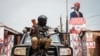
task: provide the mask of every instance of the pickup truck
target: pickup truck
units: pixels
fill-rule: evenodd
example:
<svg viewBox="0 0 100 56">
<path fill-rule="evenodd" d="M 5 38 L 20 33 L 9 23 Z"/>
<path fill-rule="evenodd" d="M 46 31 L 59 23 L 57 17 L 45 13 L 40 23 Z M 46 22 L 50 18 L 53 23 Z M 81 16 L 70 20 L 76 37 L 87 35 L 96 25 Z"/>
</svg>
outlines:
<svg viewBox="0 0 100 56">
<path fill-rule="evenodd" d="M 72 56 L 73 54 L 72 48 L 64 45 L 63 43 L 62 45 L 62 41 L 61 38 L 63 38 L 59 35 L 62 33 L 52 33 L 50 37 L 52 40 L 52 41 L 51 45 L 47 51 L 48 55 L 51 56 Z M 12 51 L 11 56 L 31 56 L 33 54 L 32 51 L 32 45 L 31 47 L 32 43 L 31 45 L 31 39 L 29 33 L 24 33 L 20 43 L 19 45 L 15 45 L 12 49 Z"/>
</svg>

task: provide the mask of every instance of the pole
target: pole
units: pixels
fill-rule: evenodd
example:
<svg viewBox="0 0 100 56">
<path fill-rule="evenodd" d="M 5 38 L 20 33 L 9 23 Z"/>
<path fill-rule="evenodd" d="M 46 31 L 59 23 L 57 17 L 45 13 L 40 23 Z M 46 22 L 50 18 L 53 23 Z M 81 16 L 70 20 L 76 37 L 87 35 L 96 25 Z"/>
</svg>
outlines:
<svg viewBox="0 0 100 56">
<path fill-rule="evenodd" d="M 60 27 L 61 25 L 60 29 L 61 33 L 63 32 L 62 27 L 62 17 L 60 15 Z"/>
<path fill-rule="evenodd" d="M 60 29 L 61 33 L 59 34 L 61 34 L 61 38 L 59 39 L 61 39 L 61 43 L 63 43 L 63 35 L 62 24 L 62 16 L 60 16 Z"/>
<path fill-rule="evenodd" d="M 69 27 L 68 22 L 68 0 L 66 0 L 66 29 L 67 41 L 68 46 L 70 46 L 70 36 L 68 30 L 68 25 Z"/>
</svg>

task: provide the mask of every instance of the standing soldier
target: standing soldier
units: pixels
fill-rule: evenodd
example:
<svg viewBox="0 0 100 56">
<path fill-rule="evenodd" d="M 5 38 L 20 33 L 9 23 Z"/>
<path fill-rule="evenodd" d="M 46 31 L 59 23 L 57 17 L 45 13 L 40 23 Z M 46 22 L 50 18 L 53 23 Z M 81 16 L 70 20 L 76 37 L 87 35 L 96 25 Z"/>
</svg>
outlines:
<svg viewBox="0 0 100 56">
<path fill-rule="evenodd" d="M 31 34 L 31 38 L 32 46 L 34 52 L 33 56 L 36 56 L 37 54 L 38 49 L 41 49 L 41 48 L 44 49 L 44 55 L 42 56 L 48 56 L 47 52 L 45 51 L 50 47 L 51 41 L 50 36 L 46 36 L 48 35 L 48 31 L 47 33 L 49 27 L 46 26 L 47 21 L 47 17 L 44 15 L 40 15 L 38 18 L 38 23 L 36 24 L 35 20 L 32 20 L 33 25 L 34 23 L 33 28 L 35 29 L 31 30 L 30 36 Z M 38 48 L 38 47 L 39 47 L 40 48 Z"/>
</svg>

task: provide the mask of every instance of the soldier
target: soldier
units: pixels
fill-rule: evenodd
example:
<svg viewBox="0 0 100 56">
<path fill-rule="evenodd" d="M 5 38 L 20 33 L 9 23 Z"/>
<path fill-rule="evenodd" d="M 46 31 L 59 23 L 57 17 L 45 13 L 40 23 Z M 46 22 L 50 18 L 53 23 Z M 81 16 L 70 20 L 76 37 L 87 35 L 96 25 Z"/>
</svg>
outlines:
<svg viewBox="0 0 100 56">
<path fill-rule="evenodd" d="M 48 35 L 48 28 L 50 28 L 46 26 L 47 21 L 47 17 L 44 15 L 40 15 L 38 18 L 38 23 L 37 24 L 36 23 L 36 22 L 33 21 L 35 20 L 32 20 L 33 24 L 34 24 L 36 24 L 36 25 L 33 26 L 33 28 L 35 29 L 31 30 L 30 36 L 31 34 L 32 39 L 31 37 L 32 47 L 35 53 L 32 55 L 35 56 L 37 55 L 37 50 L 40 49 L 44 49 L 44 55 L 42 56 L 48 56 L 46 52 L 46 51 L 49 47 L 51 43 L 51 41 L 50 36 L 46 36 Z M 38 47 L 39 47 L 39 48 L 38 49 Z"/>
</svg>

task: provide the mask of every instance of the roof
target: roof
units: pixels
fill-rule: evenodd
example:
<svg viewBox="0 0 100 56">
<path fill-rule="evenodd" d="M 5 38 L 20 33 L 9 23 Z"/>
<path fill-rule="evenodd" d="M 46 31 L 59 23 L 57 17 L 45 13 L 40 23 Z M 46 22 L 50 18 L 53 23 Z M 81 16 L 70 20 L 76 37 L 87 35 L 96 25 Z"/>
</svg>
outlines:
<svg viewBox="0 0 100 56">
<path fill-rule="evenodd" d="M 7 26 L 5 25 L 4 24 L 0 22 L 0 27 L 3 26 Z"/>
<path fill-rule="evenodd" d="M 100 34 L 100 30 L 85 30 L 81 31 L 79 35 L 80 35 L 81 38 L 86 32 L 90 32 L 94 33 L 98 34 L 96 33 Z"/>
<path fill-rule="evenodd" d="M 11 28 L 4 24 L 0 22 L 0 27 L 4 27 L 4 30 L 6 30 L 12 33 L 17 34 L 21 34 L 21 33 Z"/>
</svg>

